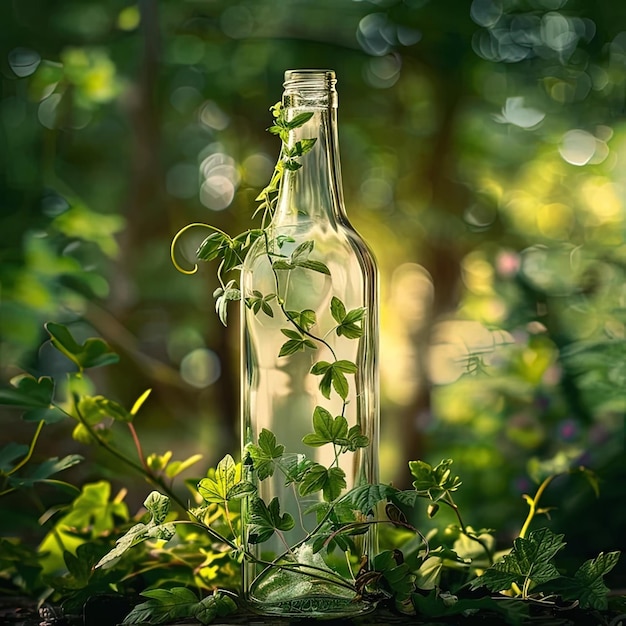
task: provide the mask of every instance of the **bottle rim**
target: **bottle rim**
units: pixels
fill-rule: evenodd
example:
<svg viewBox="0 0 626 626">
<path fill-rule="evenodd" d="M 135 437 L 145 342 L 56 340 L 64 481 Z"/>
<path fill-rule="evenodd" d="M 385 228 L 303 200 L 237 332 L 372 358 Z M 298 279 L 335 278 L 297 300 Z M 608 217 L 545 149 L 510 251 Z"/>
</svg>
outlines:
<svg viewBox="0 0 626 626">
<path fill-rule="evenodd" d="M 337 81 L 335 71 L 330 69 L 293 69 L 285 71 L 283 87 L 287 91 L 304 91 L 333 90 Z"/>
</svg>

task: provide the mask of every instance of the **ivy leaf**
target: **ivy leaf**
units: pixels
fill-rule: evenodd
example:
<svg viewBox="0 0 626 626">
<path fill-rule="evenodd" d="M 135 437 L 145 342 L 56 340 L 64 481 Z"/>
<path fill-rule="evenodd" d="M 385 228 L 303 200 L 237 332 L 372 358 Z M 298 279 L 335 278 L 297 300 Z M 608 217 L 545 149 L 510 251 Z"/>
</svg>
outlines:
<svg viewBox="0 0 626 626">
<path fill-rule="evenodd" d="M 307 348 L 313 349 L 317 349 L 316 343 L 298 332 L 291 329 L 281 329 L 281 333 L 290 339 L 282 345 L 278 357 L 288 356 L 304 350 Z"/>
<path fill-rule="evenodd" d="M 556 535 L 547 528 L 542 528 L 530 533 L 528 538 L 519 538 L 515 539 L 512 551 L 499 562 L 497 562 L 471 583 L 473 589 L 483 586 L 495 592 L 507 590 L 514 583 L 523 588 L 529 589 L 557 578 L 561 575 L 551 561 L 559 550 L 566 544 L 562 541 L 563 535 Z"/>
<path fill-rule="evenodd" d="M 171 589 L 151 589 L 140 593 L 149 600 L 136 606 L 126 617 L 123 622 L 124 625 L 144 624 L 161 624 L 193 618 L 203 624 L 208 624 L 216 618 L 226 616 L 234 612 L 237 608 L 235 602 L 229 597 L 217 591 L 201 600 L 190 590 L 184 587 L 175 587 Z"/>
<path fill-rule="evenodd" d="M 315 463 L 302 454 L 295 455 L 290 455 L 285 464 L 286 474 L 286 485 L 293 483 L 300 483 L 309 469 L 313 464 Z"/>
<path fill-rule="evenodd" d="M 394 598 L 398 603 L 402 603 L 410 597 L 411 593 L 415 591 L 415 587 L 414 583 L 415 577 L 411 572 L 409 566 L 403 562 L 398 562 L 396 555 L 396 551 L 384 551 L 377 555 L 373 561 L 373 570 L 382 574 L 382 578 Z"/>
<path fill-rule="evenodd" d="M 349 429 L 347 437 L 345 440 L 340 440 L 336 443 L 342 444 L 342 449 L 354 452 L 359 448 L 363 448 L 369 446 L 369 438 L 361 433 L 361 429 L 359 425 L 354 425 Z"/>
<path fill-rule="evenodd" d="M 66 326 L 51 322 L 45 323 L 45 328 L 51 338 L 51 342 L 53 346 L 78 366 L 80 370 L 113 364 L 119 362 L 119 356 L 110 347 L 105 341 L 99 338 L 89 338 L 82 345 L 78 344 Z"/>
<path fill-rule="evenodd" d="M 415 480 L 413 485 L 418 495 L 435 501 L 439 500 L 447 494 L 457 490 L 462 484 L 458 476 L 454 476 L 451 471 L 450 467 L 453 461 L 449 459 L 444 459 L 434 469 L 431 465 L 421 460 L 409 462 L 409 468 Z"/>
<path fill-rule="evenodd" d="M 293 251 L 288 259 L 279 259 L 274 261 L 272 265 L 273 269 L 278 270 L 291 270 L 297 267 L 308 269 L 328 275 L 330 275 L 330 271 L 326 265 L 322 262 L 309 259 L 309 257 L 314 248 L 314 241 L 308 240 L 298 245 Z M 301 164 L 295 163 L 295 169 L 299 168 Z"/>
<path fill-rule="evenodd" d="M 252 295 L 247 297 L 245 300 L 247 306 L 256 314 L 257 314 L 261 311 L 270 317 L 274 317 L 274 313 L 269 303 L 276 297 L 276 294 L 272 293 L 265 296 L 257 290 L 253 290 Z"/>
<path fill-rule="evenodd" d="M 198 491 L 205 501 L 214 503 L 223 504 L 231 500 L 237 499 L 241 498 L 255 490 L 254 486 L 250 483 L 246 481 L 241 481 L 241 463 L 236 464 L 231 455 L 226 455 L 218 464 L 213 477 L 207 477 L 201 480 L 198 484 Z"/>
<path fill-rule="evenodd" d="M 332 387 L 343 400 L 346 400 L 349 392 L 349 386 L 344 373 L 355 373 L 359 370 L 354 363 L 346 360 L 339 360 L 332 363 L 325 361 L 320 361 L 313 365 L 310 372 L 315 375 L 321 375 L 322 377 L 319 384 L 319 388 L 323 396 L 329 400 Z"/>
<path fill-rule="evenodd" d="M 219 318 L 223 325 L 227 327 L 227 308 L 229 301 L 236 301 L 241 299 L 241 292 L 236 281 L 231 279 L 224 288 L 220 287 L 214 291 L 213 296 L 216 299 L 215 308 Z"/>
<path fill-rule="evenodd" d="M 274 434 L 263 427 L 258 439 L 258 445 L 250 444 L 247 447 L 259 480 L 263 480 L 273 475 L 275 468 L 275 461 L 284 454 L 284 445 L 278 445 Z"/>
<path fill-rule="evenodd" d="M 606 610 L 608 606 L 607 594 L 609 590 L 604 583 L 603 577 L 613 569 L 619 560 L 620 551 L 606 553 L 600 553 L 595 559 L 591 559 L 582 564 L 573 577 L 562 577 L 551 581 L 544 586 L 546 591 L 550 593 L 557 593 L 565 600 L 577 600 L 582 609 Z"/>
<path fill-rule="evenodd" d="M 346 487 L 345 472 L 340 468 L 336 467 L 332 467 L 328 469 L 317 463 L 313 463 L 305 473 L 299 486 L 299 492 L 302 497 L 316 492 L 322 490 L 324 499 L 328 502 L 334 501 L 340 495 L 342 490 Z"/>
<path fill-rule="evenodd" d="M 310 330 L 311 327 L 315 324 L 317 320 L 315 311 L 310 309 L 306 309 L 300 312 L 296 311 L 287 311 L 286 313 L 288 318 L 293 321 L 301 328 L 306 331 Z"/>
<path fill-rule="evenodd" d="M 168 541 L 175 535 L 174 523 L 164 523 L 169 512 L 170 502 L 168 497 L 153 490 L 144 501 L 144 506 L 150 514 L 151 518 L 147 524 L 139 523 L 131 527 L 123 536 L 118 539 L 114 548 L 101 558 L 96 567 L 110 567 L 127 551 L 134 546 L 149 539 L 157 539 Z"/>
<path fill-rule="evenodd" d="M 347 492 L 342 498 L 340 502 L 344 502 L 348 503 L 365 515 L 371 514 L 379 502 L 386 500 L 398 492 L 397 488 L 383 484 L 366 484 L 355 487 Z"/>
<path fill-rule="evenodd" d="M 346 439 L 348 432 L 348 424 L 345 416 L 338 416 L 334 418 L 327 410 L 320 406 L 316 406 L 313 416 L 313 426 L 315 432 L 305 435 L 302 440 L 304 444 L 314 447 L 319 447 L 328 443 L 336 443 L 340 439 Z"/>
<path fill-rule="evenodd" d="M 295 525 L 295 519 L 288 513 L 280 514 L 280 505 L 277 497 L 273 498 L 268 506 L 261 498 L 255 497 L 252 501 L 250 507 L 250 523 L 248 541 L 254 544 L 263 542 L 270 538 L 276 530 L 285 531 L 291 530 Z"/>
<path fill-rule="evenodd" d="M 338 336 L 345 336 L 346 338 L 353 339 L 363 336 L 363 327 L 358 323 L 362 322 L 366 312 L 366 307 L 360 307 L 347 312 L 344 304 L 338 297 L 332 297 L 330 308 L 332 316 L 338 324 L 335 331 Z"/>
</svg>

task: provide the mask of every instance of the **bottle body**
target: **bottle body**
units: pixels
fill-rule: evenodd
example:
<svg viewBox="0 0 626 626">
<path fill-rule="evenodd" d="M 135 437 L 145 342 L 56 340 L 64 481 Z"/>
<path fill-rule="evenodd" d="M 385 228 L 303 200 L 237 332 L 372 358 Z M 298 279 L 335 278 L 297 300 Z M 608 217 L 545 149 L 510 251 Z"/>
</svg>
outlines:
<svg viewBox="0 0 626 626">
<path fill-rule="evenodd" d="M 251 248 L 242 266 L 242 435 L 244 470 L 258 491 L 243 503 L 244 546 L 249 556 L 244 567 L 244 596 L 252 609 L 268 615 L 331 616 L 353 615 L 372 609 L 372 605 L 362 598 L 355 583 L 360 568 L 374 555 L 377 532 L 371 518 L 351 508 L 345 497 L 352 488 L 377 482 L 378 414 L 378 358 L 377 270 L 372 255 L 343 213 L 336 149 L 333 143 L 332 111 L 325 99 L 318 109 L 309 105 L 286 112 L 291 117 L 313 109 L 311 119 L 286 144 L 313 137 L 318 145 L 302 158 L 301 167 L 284 177 L 273 222 Z"/>
</svg>

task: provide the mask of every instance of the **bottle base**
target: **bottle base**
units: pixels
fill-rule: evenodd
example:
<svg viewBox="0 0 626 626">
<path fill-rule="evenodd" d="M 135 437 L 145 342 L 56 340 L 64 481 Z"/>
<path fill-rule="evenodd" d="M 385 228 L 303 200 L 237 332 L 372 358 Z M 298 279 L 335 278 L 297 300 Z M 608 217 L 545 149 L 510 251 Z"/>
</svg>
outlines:
<svg viewBox="0 0 626 626">
<path fill-rule="evenodd" d="M 288 599 L 278 600 L 271 602 L 256 602 L 252 600 L 247 600 L 247 606 L 252 612 L 262 615 L 276 617 L 290 617 L 324 619 L 332 619 L 353 617 L 371 612 L 376 608 L 374 603 L 365 601 L 355 598 L 351 599 L 343 597 L 315 595 L 311 595 Z"/>
</svg>

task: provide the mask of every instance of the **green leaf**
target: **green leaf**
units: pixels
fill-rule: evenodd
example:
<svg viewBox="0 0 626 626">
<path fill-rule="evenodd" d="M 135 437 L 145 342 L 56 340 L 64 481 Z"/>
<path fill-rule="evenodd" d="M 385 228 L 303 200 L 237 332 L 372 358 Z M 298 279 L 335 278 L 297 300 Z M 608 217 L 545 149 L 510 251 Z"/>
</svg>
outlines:
<svg viewBox="0 0 626 626">
<path fill-rule="evenodd" d="M 281 329 L 281 332 L 290 339 L 282 345 L 278 355 L 280 357 L 288 356 L 304 350 L 307 348 L 313 349 L 317 349 L 317 345 L 311 340 L 297 332 L 291 329 Z"/>
<path fill-rule="evenodd" d="M 469 616 L 478 612 L 481 617 L 483 616 L 487 623 L 507 624 L 511 626 L 520 626 L 528 621 L 529 605 L 512 598 L 508 599 L 504 598 L 495 599 L 488 597 L 464 598 L 460 599 L 450 594 L 446 594 L 437 589 L 433 589 L 428 595 L 414 593 L 411 598 L 417 612 L 421 616 L 434 619 L 450 617 L 457 615 Z M 489 615 L 494 613 L 493 620 Z"/>
<path fill-rule="evenodd" d="M 313 112 L 305 112 L 297 114 L 290 121 L 286 122 L 286 127 L 291 130 L 298 128 L 302 126 L 313 117 Z"/>
<path fill-rule="evenodd" d="M 331 366 L 338 371 L 346 373 L 354 374 L 359 370 L 355 363 L 347 360 L 338 360 Z"/>
<path fill-rule="evenodd" d="M 314 433 L 305 435 L 302 440 L 305 445 L 319 447 L 328 443 L 336 443 L 338 439 L 346 439 L 348 432 L 348 424 L 346 418 L 342 416 L 333 417 L 327 410 L 320 406 L 317 406 L 314 411 L 313 420 Z"/>
<path fill-rule="evenodd" d="M 368 446 L 370 442 L 368 437 L 362 434 L 360 426 L 356 425 L 349 429 L 347 437 L 345 441 L 341 440 L 337 442 L 344 448 L 353 452 L 359 448 L 363 448 Z"/>
<path fill-rule="evenodd" d="M 323 262 L 312 260 L 306 259 L 308 260 L 298 262 L 295 266 L 318 272 L 327 275 L 331 274 L 329 269 Z"/>
<path fill-rule="evenodd" d="M 194 619 L 206 625 L 218 617 L 224 617 L 234 612 L 237 607 L 233 600 L 227 596 L 217 591 L 201 600 L 190 590 L 184 587 L 175 587 L 171 589 L 155 589 L 144 591 L 140 594 L 149 599 L 145 602 L 137 605 L 125 619 L 123 623 L 128 625 L 149 623 L 150 624 L 160 624 L 183 620 Z"/>
<path fill-rule="evenodd" d="M 111 418 L 115 421 L 128 423 L 132 421 L 134 416 L 127 410 L 119 404 L 100 395 L 96 396 L 82 396 L 76 408 L 85 421 L 91 425 L 97 424 L 104 419 Z"/>
<path fill-rule="evenodd" d="M 261 311 L 269 317 L 274 317 L 274 313 L 269 303 L 277 296 L 273 293 L 264 296 L 261 292 L 254 290 L 251 295 L 245 299 L 246 305 L 253 310 L 256 315 Z"/>
<path fill-rule="evenodd" d="M 291 530 L 295 525 L 295 521 L 289 513 L 280 514 L 280 505 L 277 497 L 273 498 L 268 507 L 260 497 L 256 497 L 252 499 L 250 507 L 249 530 L 248 541 L 254 544 L 263 542 L 270 538 L 276 530 L 285 531 Z"/>
<path fill-rule="evenodd" d="M 237 606 L 233 599 L 228 596 L 223 594 L 216 590 L 212 595 L 208 596 L 201 600 L 197 608 L 194 612 L 194 617 L 203 624 L 207 624 L 219 617 L 224 617 L 233 613 L 237 610 Z"/>
<path fill-rule="evenodd" d="M 29 446 L 25 444 L 19 444 L 15 442 L 11 442 L 0 448 L 0 474 L 9 472 L 14 467 L 14 462 L 23 457 L 29 452 Z"/>
<path fill-rule="evenodd" d="M 133 526 L 121 537 L 116 541 L 116 546 L 99 560 L 95 567 L 110 568 L 127 551 L 134 546 L 147 540 L 154 539 L 169 541 L 175 534 L 174 523 L 164 523 L 169 512 L 170 502 L 168 497 L 153 490 L 144 501 L 144 506 L 151 516 L 150 520 L 147 524 L 139 523 Z"/>
<path fill-rule="evenodd" d="M 365 515 L 372 513 L 379 502 L 386 500 L 399 491 L 397 489 L 389 485 L 379 484 L 366 484 L 355 487 L 347 492 L 339 501 L 348 503 Z"/>
<path fill-rule="evenodd" d="M 277 236 L 275 240 L 278 247 L 278 248 L 282 248 L 285 243 L 295 243 L 295 239 L 293 237 L 286 235 L 281 235 L 283 234 Z"/>
<path fill-rule="evenodd" d="M 515 539 L 512 551 L 501 560 L 486 570 L 484 574 L 471 582 L 473 588 L 485 586 L 492 591 L 497 592 L 509 589 L 513 583 L 517 584 L 520 588 L 529 589 L 554 579 L 559 578 L 560 574 L 551 561 L 559 550 L 566 544 L 562 541 L 563 535 L 556 535 L 547 528 L 542 528 L 530 533 L 529 538 L 519 538 Z"/>
<path fill-rule="evenodd" d="M 445 459 L 433 468 L 431 465 L 421 460 L 409 462 L 409 468 L 415 480 L 413 485 L 418 495 L 422 497 L 427 497 L 434 501 L 439 500 L 447 494 L 457 490 L 462 483 L 458 477 L 453 475 L 450 468 L 453 460 Z"/>
<path fill-rule="evenodd" d="M 300 483 L 308 470 L 314 463 L 303 454 L 299 454 L 295 455 L 290 455 L 285 463 L 286 475 L 286 485 L 293 483 Z"/>
<path fill-rule="evenodd" d="M 236 499 L 242 496 L 241 487 L 239 484 L 241 481 L 241 464 L 236 464 L 231 455 L 226 455 L 218 464 L 216 469 L 214 478 L 208 477 L 201 480 L 198 485 L 198 491 L 205 501 L 222 504 L 232 499 Z"/>
<path fill-rule="evenodd" d="M 224 288 L 220 287 L 214 291 L 213 296 L 216 299 L 215 308 L 219 318 L 223 325 L 227 327 L 227 306 L 230 301 L 236 301 L 241 299 L 241 292 L 236 281 L 231 279 Z"/>
<path fill-rule="evenodd" d="M 170 509 L 170 501 L 168 497 L 156 491 L 152 491 L 147 497 L 143 503 L 146 510 L 150 513 L 155 524 L 160 524 L 164 522 Z"/>
<path fill-rule="evenodd" d="M 338 323 L 336 330 L 336 334 L 351 339 L 360 338 L 363 334 L 363 329 L 359 324 L 364 318 L 366 311 L 366 307 L 360 307 L 347 312 L 344 303 L 338 298 L 333 296 L 330 308 L 331 314 Z"/>
<path fill-rule="evenodd" d="M 323 375 L 318 386 L 323 396 L 329 399 L 331 391 L 331 386 L 342 399 L 346 401 L 349 391 L 349 385 L 344 373 L 355 373 L 358 367 L 352 362 L 345 360 L 339 360 L 333 363 L 329 363 L 325 361 L 320 361 L 314 364 L 310 370 L 313 375 Z"/>
<path fill-rule="evenodd" d="M 273 475 L 275 468 L 275 461 L 284 454 L 284 445 L 278 445 L 274 434 L 263 427 L 258 439 L 258 445 L 250 444 L 246 448 L 250 455 L 259 480 L 263 480 Z"/>
<path fill-rule="evenodd" d="M 63 354 L 78 366 L 80 370 L 84 369 L 104 366 L 119 362 L 119 357 L 110 347 L 105 341 L 99 338 L 89 338 L 82 345 L 78 344 L 66 326 L 51 322 L 45 324 L 46 330 L 50 336 L 52 345 Z"/>
<path fill-rule="evenodd" d="M 296 265 L 307 260 L 314 247 L 314 241 L 309 240 L 303 242 L 296 247 L 291 254 L 290 259 L 292 264 Z"/>
<path fill-rule="evenodd" d="M 79 455 L 68 455 L 60 459 L 56 457 L 51 458 L 38 465 L 30 466 L 30 474 L 27 476 L 11 476 L 8 481 L 12 486 L 19 487 L 30 487 L 39 482 L 45 482 L 52 476 L 73 466 L 81 462 L 84 458 Z"/>
<path fill-rule="evenodd" d="M 330 307 L 331 314 L 334 319 L 340 324 L 342 323 L 346 315 L 346 310 L 345 306 L 341 300 L 337 297 L 333 296 Z"/>
<path fill-rule="evenodd" d="M 21 407 L 24 408 L 46 408 L 50 407 L 52 401 L 54 390 L 54 385 L 53 380 L 49 377 L 43 377 L 36 379 L 29 375 L 25 375 L 17 377 L 11 381 L 15 388 L 0 389 L 0 405 Z"/>
<path fill-rule="evenodd" d="M 22 417 L 23 421 L 36 422 L 44 421 L 47 424 L 52 424 L 63 420 L 68 416 L 62 410 L 56 407 L 47 408 L 33 409 L 23 414 Z"/>
<path fill-rule="evenodd" d="M 310 330 L 311 327 L 315 324 L 317 320 L 315 311 L 310 309 L 306 309 L 300 312 L 296 311 L 287 311 L 287 316 L 297 324 L 301 328 L 306 331 Z"/>
<path fill-rule="evenodd" d="M 230 239 L 222 233 L 218 232 L 214 232 L 209 235 L 200 245 L 196 251 L 196 255 L 199 260 L 206 261 L 211 261 L 219 257 L 224 251 L 228 247 Z"/>
<path fill-rule="evenodd" d="M 324 498 L 327 502 L 333 501 L 340 495 L 342 490 L 346 487 L 345 473 L 341 468 L 335 467 L 328 469 L 317 463 L 313 463 L 305 473 L 299 486 L 299 492 L 302 497 L 316 492 L 322 490 Z"/>
<path fill-rule="evenodd" d="M 545 591 L 549 593 L 557 593 L 565 600 L 578 601 L 581 608 L 586 609 L 606 610 L 608 606 L 608 600 L 607 596 L 609 589 L 604 583 L 603 577 L 613 569 L 619 560 L 620 552 L 616 551 L 605 554 L 601 552 L 596 558 L 586 561 L 576 572 L 573 578 L 563 577 L 544 585 Z"/>
<path fill-rule="evenodd" d="M 174 478 L 187 469 L 199 461 L 203 458 L 201 454 L 195 454 L 190 457 L 184 460 L 180 461 L 175 461 L 168 463 L 165 469 L 165 474 L 170 478 Z"/>
<path fill-rule="evenodd" d="M 279 260 L 275 260 L 272 264 L 273 269 L 276 270 L 290 270 L 295 268 L 295 265 L 294 265 L 288 261 L 287 261 L 280 259 Z"/>
</svg>

